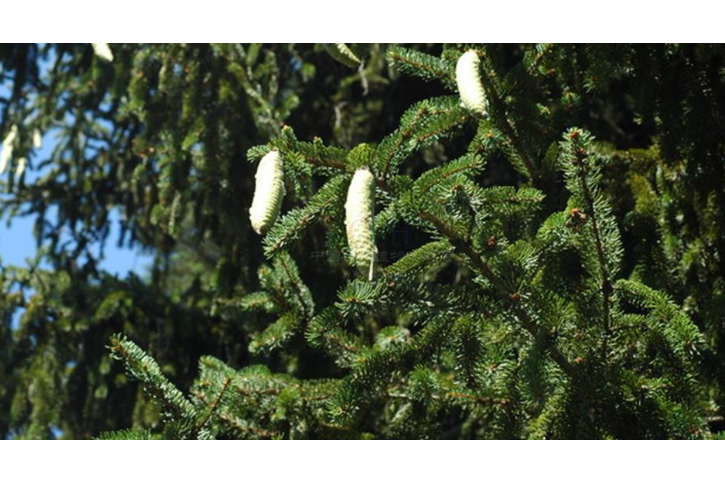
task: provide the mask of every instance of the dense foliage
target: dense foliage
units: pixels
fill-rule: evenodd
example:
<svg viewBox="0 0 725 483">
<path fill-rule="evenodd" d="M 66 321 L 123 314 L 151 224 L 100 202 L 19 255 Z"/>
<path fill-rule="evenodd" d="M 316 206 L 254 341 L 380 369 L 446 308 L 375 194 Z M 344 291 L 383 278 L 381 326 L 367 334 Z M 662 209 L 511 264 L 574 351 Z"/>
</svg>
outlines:
<svg viewBox="0 0 725 483">
<path fill-rule="evenodd" d="M 725 377 L 725 50 L 720 46 L 690 45 L 196 45 L 78 44 L 0 45 L 0 134 L 7 163 L 0 187 L 1 217 L 34 216 L 39 256 L 27 267 L 0 266 L 0 435 L 9 438 L 269 438 L 713 438 L 723 430 Z M 253 231 L 249 216 L 259 161 L 277 150 L 284 175 L 280 216 L 268 227 L 277 207 L 263 211 L 263 237 Z M 113 277 L 98 268 L 107 242 L 151 251 L 155 261 L 144 276 Z M 374 231 L 345 221 L 358 212 L 367 222 L 372 209 Z M 355 173 L 372 173 L 372 184 L 349 189 Z M 113 216 L 122 220 L 121 239 L 108 239 Z M 39 140 L 54 143 L 50 156 L 40 156 Z"/>
</svg>

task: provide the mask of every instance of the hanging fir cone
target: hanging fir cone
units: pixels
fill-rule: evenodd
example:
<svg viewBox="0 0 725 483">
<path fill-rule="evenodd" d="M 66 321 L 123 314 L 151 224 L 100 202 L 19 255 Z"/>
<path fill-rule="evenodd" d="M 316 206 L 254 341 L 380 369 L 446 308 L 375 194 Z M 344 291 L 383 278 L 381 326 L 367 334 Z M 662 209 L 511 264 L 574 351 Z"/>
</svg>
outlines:
<svg viewBox="0 0 725 483">
<path fill-rule="evenodd" d="M 469 50 L 462 55 L 457 62 L 456 71 L 456 79 L 459 92 L 463 106 L 468 109 L 483 116 L 486 112 L 486 99 L 484 89 L 481 81 L 479 72 L 480 60 L 477 53 L 473 50 Z"/>
<path fill-rule="evenodd" d="M 109 63 L 113 61 L 114 57 L 112 51 L 107 43 L 91 43 L 95 55 L 101 59 Z"/>
<path fill-rule="evenodd" d="M 377 253 L 374 238 L 374 198 L 375 192 L 374 177 L 368 168 L 360 168 L 355 173 L 351 181 L 345 206 L 346 214 L 345 220 L 348 243 L 354 263 L 361 269 L 368 271 L 368 278 L 372 281 L 375 260 Z"/>
<path fill-rule="evenodd" d="M 13 125 L 5 138 L 2 143 L 2 149 L 0 152 L 0 175 L 4 172 L 7 167 L 8 162 L 11 160 L 14 148 L 14 143 L 17 136 L 18 130 L 17 126 Z"/>
<path fill-rule="evenodd" d="M 251 224 L 255 232 L 261 235 L 265 234 L 275 222 L 279 214 L 283 198 L 285 194 L 283 167 L 283 161 L 277 150 L 267 153 L 260 162 L 255 176 L 256 184 L 252 205 L 249 211 Z"/>
</svg>

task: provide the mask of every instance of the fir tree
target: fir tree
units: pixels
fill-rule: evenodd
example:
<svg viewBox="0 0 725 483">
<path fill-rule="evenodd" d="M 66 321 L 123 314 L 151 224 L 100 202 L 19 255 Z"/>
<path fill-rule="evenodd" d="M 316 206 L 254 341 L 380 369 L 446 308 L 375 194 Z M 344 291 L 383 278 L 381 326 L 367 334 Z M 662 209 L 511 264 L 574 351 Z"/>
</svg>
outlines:
<svg viewBox="0 0 725 483">
<path fill-rule="evenodd" d="M 720 46 L 584 45 L 157 45 L 14 45 L 0 48 L 1 80 L 13 86 L 2 100 L 1 138 L 12 141 L 0 204 L 2 216 L 36 215 L 39 255 L 28 268 L 2 266 L 0 357 L 0 430 L 6 437 L 46 438 L 56 426 L 68 438 L 710 438 L 722 431 L 725 341 L 720 320 L 725 292 L 724 173 L 725 52 Z M 123 242 L 155 251 L 148 277 L 121 280 L 99 271 L 94 242 L 107 240 L 111 209 L 123 215 Z M 272 152 L 284 165 L 256 189 L 275 203 L 262 206 L 263 229 L 249 220 L 258 163 Z M 54 132 L 59 140 L 50 159 L 37 159 L 36 132 Z M 40 176 L 26 184 L 30 169 Z M 349 227 L 358 214 L 365 223 Z M 18 328 L 10 323 L 22 311 Z"/>
</svg>

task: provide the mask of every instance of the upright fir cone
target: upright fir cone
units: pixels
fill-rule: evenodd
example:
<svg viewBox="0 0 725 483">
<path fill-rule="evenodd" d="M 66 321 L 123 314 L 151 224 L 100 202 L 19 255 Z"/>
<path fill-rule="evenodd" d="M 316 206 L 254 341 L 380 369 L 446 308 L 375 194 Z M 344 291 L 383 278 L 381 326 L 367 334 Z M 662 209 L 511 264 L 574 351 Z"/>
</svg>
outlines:
<svg viewBox="0 0 725 483">
<path fill-rule="evenodd" d="M 39 129 L 35 129 L 33 133 L 32 144 L 33 144 L 33 148 L 37 149 L 41 149 L 43 144 L 43 137 L 42 133 Z"/>
<path fill-rule="evenodd" d="M 17 126 L 13 125 L 5 138 L 2 143 L 2 148 L 0 152 L 0 175 L 4 172 L 7 167 L 9 161 L 11 160 L 14 148 L 14 143 L 17 136 L 18 130 Z"/>
<path fill-rule="evenodd" d="M 462 55 L 458 60 L 456 68 L 456 80 L 463 107 L 483 116 L 486 112 L 486 99 L 484 89 L 481 81 L 479 68 L 480 64 L 480 60 L 477 53 L 473 50 L 469 50 Z"/>
<path fill-rule="evenodd" d="M 94 51 L 94 54 L 103 60 L 110 63 L 114 60 L 114 57 L 109 45 L 110 44 L 104 43 L 91 43 L 92 47 Z"/>
<path fill-rule="evenodd" d="M 27 162 L 27 158 L 23 157 L 18 160 L 17 168 L 16 166 L 16 172 L 15 177 L 20 178 L 24 172 L 26 167 Z"/>
<path fill-rule="evenodd" d="M 251 224 L 255 232 L 261 235 L 265 234 L 273 225 L 279 215 L 283 198 L 285 194 L 283 167 L 283 161 L 277 150 L 267 153 L 260 162 L 255 177 L 256 182 L 254 195 L 251 207 L 249 211 Z"/>
<path fill-rule="evenodd" d="M 377 250 L 374 239 L 374 200 L 375 192 L 374 177 L 368 168 L 359 168 L 355 173 L 350 184 L 345 206 L 346 214 L 345 220 L 348 244 L 355 264 L 362 270 L 367 270 L 369 280 L 373 280 L 373 272 Z"/>
</svg>

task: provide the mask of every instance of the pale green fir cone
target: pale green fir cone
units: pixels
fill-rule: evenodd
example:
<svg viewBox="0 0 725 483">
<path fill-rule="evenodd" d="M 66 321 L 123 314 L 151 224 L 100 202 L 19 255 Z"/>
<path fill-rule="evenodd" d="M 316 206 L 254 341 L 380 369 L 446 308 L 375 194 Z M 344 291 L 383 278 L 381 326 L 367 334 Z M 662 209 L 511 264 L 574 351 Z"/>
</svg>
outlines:
<svg viewBox="0 0 725 483">
<path fill-rule="evenodd" d="M 350 48 L 344 43 L 325 43 L 323 45 L 326 51 L 336 60 L 341 63 L 350 67 L 358 67 L 362 62 Z"/>
<path fill-rule="evenodd" d="M 463 106 L 469 110 L 483 116 L 486 112 L 486 99 L 484 89 L 481 81 L 479 68 L 480 64 L 480 60 L 477 53 L 473 50 L 469 50 L 462 55 L 458 60 L 456 68 L 456 78 L 458 89 Z"/>
<path fill-rule="evenodd" d="M 35 129 L 33 133 L 32 144 L 33 142 L 33 148 L 37 149 L 41 149 L 42 147 L 43 140 L 42 139 L 42 133 L 39 129 Z"/>
<path fill-rule="evenodd" d="M 14 143 L 17 136 L 18 130 L 17 126 L 13 125 L 5 138 L 2 143 L 2 149 L 0 152 L 0 174 L 4 173 L 7 167 L 8 163 L 12 157 L 14 147 Z"/>
<path fill-rule="evenodd" d="M 93 49 L 96 56 L 105 61 L 110 63 L 114 59 L 112 51 L 107 43 L 91 43 Z"/>
<path fill-rule="evenodd" d="M 353 260 L 356 266 L 363 270 L 368 272 L 368 278 L 372 281 L 375 261 L 377 254 L 374 237 L 374 204 L 375 190 L 374 177 L 368 168 L 359 168 L 355 173 L 350 184 L 345 206 L 346 214 L 345 220 L 348 243 Z"/>
<path fill-rule="evenodd" d="M 23 157 L 18 160 L 18 162 L 16 170 L 16 177 L 19 178 L 21 177 L 25 170 L 27 162 L 27 158 Z"/>
<path fill-rule="evenodd" d="M 283 167 L 283 161 L 278 151 L 271 151 L 263 157 L 259 164 L 255 177 L 256 182 L 254 195 L 251 207 L 249 211 L 251 224 L 255 232 L 261 235 L 265 234 L 273 225 L 279 215 L 283 198 L 285 194 Z"/>
</svg>

